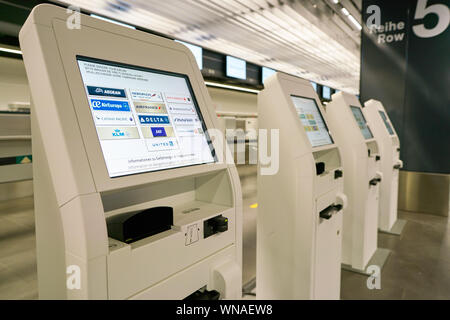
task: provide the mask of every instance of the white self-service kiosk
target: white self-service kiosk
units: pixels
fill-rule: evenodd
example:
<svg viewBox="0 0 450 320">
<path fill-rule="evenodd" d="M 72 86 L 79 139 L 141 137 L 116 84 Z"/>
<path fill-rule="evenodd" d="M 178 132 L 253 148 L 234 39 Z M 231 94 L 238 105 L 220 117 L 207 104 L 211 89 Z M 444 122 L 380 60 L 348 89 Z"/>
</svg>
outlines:
<svg viewBox="0 0 450 320">
<path fill-rule="evenodd" d="M 326 111 L 329 121 L 330 130 L 337 139 L 343 160 L 343 166 L 345 174 L 344 185 L 344 191 L 348 198 L 348 208 L 345 212 L 343 226 L 343 252 L 342 259 L 343 267 L 354 270 L 364 272 L 369 263 L 382 266 L 388 255 L 388 250 L 377 250 L 378 213 L 379 197 L 379 184 L 382 179 L 382 174 L 379 168 L 380 159 L 379 146 L 371 131 L 362 112 L 360 103 L 356 96 L 343 92 L 332 95 L 332 100 L 326 107 Z"/>
<path fill-rule="evenodd" d="M 279 171 L 274 173 L 264 174 L 264 166 L 259 162 L 258 170 L 257 263 L 256 292 L 257 299 L 340 299 L 340 283 L 342 228 L 343 210 L 346 204 L 346 198 L 343 192 L 343 172 L 339 150 L 328 130 L 326 116 L 317 95 L 309 81 L 285 74 L 277 73 L 265 80 L 265 88 L 258 95 L 258 121 L 261 136 L 261 129 L 268 130 L 267 136 L 271 136 L 271 130 L 278 130 L 280 141 L 270 140 L 268 150 L 272 150 L 272 158 L 279 157 Z M 279 142 L 279 148 L 271 146 Z"/>
<path fill-rule="evenodd" d="M 82 15 L 79 28 L 68 28 L 66 10 L 55 6 L 40 5 L 34 8 L 20 33 L 20 42 L 33 99 L 32 118 L 33 159 L 39 295 L 41 299 L 138 299 L 229 298 L 241 298 L 242 204 L 239 180 L 234 164 L 224 164 L 225 139 L 212 139 L 207 130 L 218 127 L 211 101 L 194 57 L 186 47 L 173 41 Z"/>
<path fill-rule="evenodd" d="M 400 235 L 406 223 L 406 220 L 397 219 L 398 190 L 399 182 L 399 169 L 403 167 L 403 163 L 400 159 L 400 142 L 397 134 L 381 102 L 374 100 L 368 100 L 364 105 L 363 112 L 377 140 L 381 158 L 380 163 L 380 169 L 383 175 L 383 179 L 380 185 L 379 216 L 378 226 L 380 231 L 392 234 Z"/>
</svg>

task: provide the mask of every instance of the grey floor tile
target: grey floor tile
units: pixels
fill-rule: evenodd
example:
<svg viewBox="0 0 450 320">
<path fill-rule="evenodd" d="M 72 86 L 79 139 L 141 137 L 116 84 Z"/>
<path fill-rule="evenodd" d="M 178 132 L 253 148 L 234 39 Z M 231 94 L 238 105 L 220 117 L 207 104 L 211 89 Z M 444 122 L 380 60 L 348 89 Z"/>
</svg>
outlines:
<svg viewBox="0 0 450 320">
<path fill-rule="evenodd" d="M 447 218 L 425 214 L 406 212 L 400 212 L 399 217 L 408 221 L 401 236 L 379 233 L 378 243 L 379 247 L 391 249 L 392 253 L 388 259 L 382 271 L 381 278 L 381 290 L 368 290 L 367 285 L 367 276 L 342 270 L 341 299 L 450 299 L 450 223 Z M 37 285 L 33 203 L 32 197 L 12 201 L 0 202 L 0 299 L 37 299 Z M 249 207 L 257 202 L 256 173 L 256 166 L 245 165 L 238 167 L 243 194 L 243 283 L 248 282 L 256 277 L 256 230 L 257 208 Z M 248 295 L 247 299 L 255 298 Z"/>
</svg>

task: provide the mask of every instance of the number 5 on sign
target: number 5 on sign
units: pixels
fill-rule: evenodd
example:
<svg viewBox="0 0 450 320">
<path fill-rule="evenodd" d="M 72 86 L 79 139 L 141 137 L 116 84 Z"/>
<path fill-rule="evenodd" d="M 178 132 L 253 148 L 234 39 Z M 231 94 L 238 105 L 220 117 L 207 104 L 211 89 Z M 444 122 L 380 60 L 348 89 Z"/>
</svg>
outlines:
<svg viewBox="0 0 450 320">
<path fill-rule="evenodd" d="M 450 10 L 447 5 L 443 4 L 435 4 L 427 6 L 427 0 L 418 0 L 414 18 L 416 20 L 426 18 L 424 17 L 430 14 L 436 14 L 438 18 L 438 23 L 434 27 L 430 29 L 426 29 L 423 23 L 412 27 L 413 31 L 416 36 L 423 38 L 428 38 L 436 36 L 440 34 L 446 30 L 449 25 L 450 21 Z"/>
</svg>

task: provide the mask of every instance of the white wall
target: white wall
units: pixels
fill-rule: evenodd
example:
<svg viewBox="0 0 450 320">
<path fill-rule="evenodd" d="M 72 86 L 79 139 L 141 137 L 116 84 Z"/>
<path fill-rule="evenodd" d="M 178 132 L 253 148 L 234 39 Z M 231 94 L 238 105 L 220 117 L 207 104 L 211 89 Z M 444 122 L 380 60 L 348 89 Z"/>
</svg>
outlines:
<svg viewBox="0 0 450 320">
<path fill-rule="evenodd" d="M 30 103 L 30 94 L 24 65 L 22 60 L 3 57 L 0 57 L 0 110 L 5 110 L 10 103 L 21 102 Z"/>
<path fill-rule="evenodd" d="M 257 114 L 257 95 L 255 94 L 224 89 L 211 87 L 207 87 L 209 92 L 215 108 L 217 113 L 225 112 L 226 113 L 233 113 L 240 114 L 244 113 Z"/>
</svg>

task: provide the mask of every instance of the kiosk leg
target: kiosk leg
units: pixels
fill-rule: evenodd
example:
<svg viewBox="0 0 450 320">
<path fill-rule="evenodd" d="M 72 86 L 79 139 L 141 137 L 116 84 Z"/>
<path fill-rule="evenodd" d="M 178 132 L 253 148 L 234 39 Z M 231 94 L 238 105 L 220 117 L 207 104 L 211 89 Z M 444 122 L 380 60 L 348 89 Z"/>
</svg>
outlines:
<svg viewBox="0 0 450 320">
<path fill-rule="evenodd" d="M 380 229 L 379 230 L 380 233 L 384 233 L 394 235 L 400 236 L 402 233 L 407 221 L 402 219 L 398 219 L 394 224 L 390 230 L 386 230 Z"/>
</svg>

